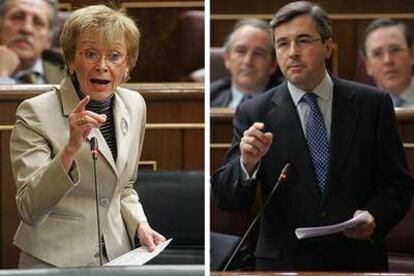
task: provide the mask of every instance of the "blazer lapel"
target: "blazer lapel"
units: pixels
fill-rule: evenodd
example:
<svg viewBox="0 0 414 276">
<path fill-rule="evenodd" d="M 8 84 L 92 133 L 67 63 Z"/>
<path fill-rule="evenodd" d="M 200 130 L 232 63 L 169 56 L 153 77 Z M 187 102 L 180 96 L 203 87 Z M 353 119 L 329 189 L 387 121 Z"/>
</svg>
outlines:
<svg viewBox="0 0 414 276">
<path fill-rule="evenodd" d="M 336 185 L 336 180 L 332 178 L 335 175 L 340 175 L 338 172 L 340 171 L 342 166 L 346 163 L 351 144 L 355 134 L 356 122 L 358 121 L 359 111 L 359 106 L 355 100 L 355 92 L 351 90 L 352 88 L 345 85 L 342 81 L 332 77 L 334 84 L 334 88 L 332 108 L 331 139 L 330 174 L 328 178 L 327 193 L 328 195 L 333 185 Z"/>
<path fill-rule="evenodd" d="M 129 136 L 130 126 L 130 116 L 120 96 L 115 92 L 114 113 L 114 125 L 116 137 L 118 154 L 116 164 L 118 172 L 121 173 L 125 165 L 128 155 L 128 149 L 127 145 L 130 145 L 129 140 L 130 134 Z"/>
<path fill-rule="evenodd" d="M 320 198 L 320 193 L 319 188 L 316 183 L 316 177 L 308 150 L 304 134 L 298 113 L 297 112 L 296 107 L 291 97 L 287 87 L 287 83 L 285 81 L 284 85 L 280 86 L 272 98 L 274 105 L 269 111 L 267 118 L 268 122 L 265 122 L 270 130 L 275 135 L 275 139 L 285 153 L 287 160 L 291 162 L 294 160 L 293 164 L 297 172 L 301 182 L 305 183 L 305 185 L 315 197 Z M 281 158 L 274 156 L 270 158 Z"/>
<path fill-rule="evenodd" d="M 76 106 L 80 100 L 71 81 L 67 75 L 60 85 L 60 93 L 63 115 L 67 117 Z M 98 150 L 110 165 L 117 174 L 117 168 L 114 161 L 112 154 L 104 138 L 99 129 L 93 128 L 87 137 L 87 143 L 90 143 L 91 137 L 96 137 L 98 144 Z"/>
</svg>

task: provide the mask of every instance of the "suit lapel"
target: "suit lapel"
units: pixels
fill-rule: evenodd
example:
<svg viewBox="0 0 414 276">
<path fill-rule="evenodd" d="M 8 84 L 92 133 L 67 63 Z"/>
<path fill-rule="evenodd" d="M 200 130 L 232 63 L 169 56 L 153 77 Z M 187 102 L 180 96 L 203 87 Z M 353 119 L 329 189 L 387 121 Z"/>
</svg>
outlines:
<svg viewBox="0 0 414 276">
<path fill-rule="evenodd" d="M 75 90 L 71 81 L 67 75 L 60 85 L 60 93 L 63 115 L 67 117 L 79 102 L 80 100 Z M 93 137 L 97 137 L 98 146 L 98 150 L 110 165 L 117 175 L 117 168 L 114 161 L 112 154 L 104 138 L 99 129 L 92 129 L 92 130 L 87 137 L 87 143 L 90 143 L 90 139 Z"/>
<path fill-rule="evenodd" d="M 284 85 L 280 86 L 272 98 L 274 106 L 270 109 L 266 118 L 268 122 L 265 122 L 268 126 L 270 130 L 275 136 L 275 141 L 280 145 L 280 149 L 285 152 L 286 159 L 295 165 L 295 170 L 299 172 L 300 182 L 303 182 L 315 197 L 320 198 L 320 193 L 319 188 L 316 183 L 316 176 L 314 172 L 313 167 L 308 150 L 300 119 L 297 113 L 296 107 L 291 97 L 285 81 Z M 280 156 L 273 156 L 270 158 L 280 158 Z"/>
<path fill-rule="evenodd" d="M 334 84 L 334 88 L 332 108 L 331 139 L 330 174 L 328 179 L 327 192 L 327 196 L 333 188 L 334 185 L 337 185 L 336 181 L 332 176 L 341 175 L 337 172 L 341 171 L 341 168 L 346 162 L 355 133 L 356 124 L 358 120 L 359 112 L 359 107 L 355 99 L 355 95 L 349 86 L 346 86 L 342 81 L 332 77 Z"/>
<path fill-rule="evenodd" d="M 128 135 L 130 130 L 130 117 L 124 104 L 120 96 L 115 92 L 114 113 L 114 125 L 116 137 L 118 154 L 116 163 L 118 172 L 122 172 L 126 162 L 128 155 L 128 147 L 125 145 L 129 145 L 129 139 L 130 135 Z"/>
<path fill-rule="evenodd" d="M 50 62 L 46 60 L 43 60 L 43 63 L 44 73 L 47 83 L 52 84 L 59 84 L 63 77 L 63 69 L 59 68 L 59 66 Z"/>
</svg>

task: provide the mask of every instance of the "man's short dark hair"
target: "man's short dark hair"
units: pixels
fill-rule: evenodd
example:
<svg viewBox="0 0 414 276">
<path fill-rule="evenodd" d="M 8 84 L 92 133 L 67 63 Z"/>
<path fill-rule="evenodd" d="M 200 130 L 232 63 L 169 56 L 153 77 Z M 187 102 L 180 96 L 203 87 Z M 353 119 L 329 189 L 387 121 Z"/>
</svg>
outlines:
<svg viewBox="0 0 414 276">
<path fill-rule="evenodd" d="M 323 42 L 328 39 L 332 37 L 332 28 L 331 21 L 326 11 L 316 4 L 305 1 L 299 1 L 290 3 L 282 7 L 274 16 L 270 23 L 270 27 L 274 30 L 278 26 L 288 22 L 299 16 L 306 15 L 310 16 L 316 24 L 317 29 L 320 35 Z"/>
<path fill-rule="evenodd" d="M 51 36 L 54 35 L 57 30 L 57 26 L 58 6 L 58 0 L 42 0 L 45 1 L 48 5 L 48 17 L 50 33 Z M 9 0 L 0 0 L 0 24 L 7 10 L 7 7 Z"/>
<path fill-rule="evenodd" d="M 412 47 L 412 34 L 410 30 L 406 24 L 402 22 L 391 20 L 393 19 L 385 18 L 381 18 L 375 20 L 370 23 L 364 33 L 363 39 L 361 44 L 361 48 L 363 53 L 365 57 L 367 56 L 366 49 L 366 42 L 369 35 L 374 31 L 381 28 L 388 27 L 396 27 L 400 28 L 404 36 L 407 45 L 410 50 Z"/>
<path fill-rule="evenodd" d="M 268 23 L 267 22 L 257 18 L 245 18 L 236 22 L 231 33 L 228 35 L 223 45 L 225 49 L 226 52 L 230 51 L 234 43 L 234 35 L 236 31 L 240 28 L 244 26 L 250 26 L 255 28 L 260 29 L 269 33 L 269 48 L 271 52 L 272 58 L 276 58 L 275 57 L 273 46 L 273 42 L 271 36 L 271 30 Z"/>
</svg>

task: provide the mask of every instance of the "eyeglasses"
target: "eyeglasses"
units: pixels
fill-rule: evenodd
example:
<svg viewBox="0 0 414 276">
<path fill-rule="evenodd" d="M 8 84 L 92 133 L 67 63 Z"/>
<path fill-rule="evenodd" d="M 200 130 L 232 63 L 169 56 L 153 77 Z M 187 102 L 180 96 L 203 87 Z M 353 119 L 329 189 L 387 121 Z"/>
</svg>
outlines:
<svg viewBox="0 0 414 276">
<path fill-rule="evenodd" d="M 119 65 L 125 62 L 127 55 L 125 55 L 118 51 L 110 51 L 110 52 L 106 54 L 102 54 L 94 50 L 90 49 L 78 52 L 82 57 L 84 61 L 92 64 L 97 63 L 102 59 L 102 56 L 105 56 L 106 61 L 113 64 L 118 65 Z"/>
<path fill-rule="evenodd" d="M 314 42 L 322 40 L 322 38 L 314 38 L 311 36 L 306 35 L 304 36 L 299 36 L 292 40 L 286 39 L 288 38 L 283 38 L 275 42 L 276 51 L 283 52 L 287 51 L 290 47 L 292 42 L 300 49 L 305 49 L 311 47 Z"/>
<path fill-rule="evenodd" d="M 368 53 L 368 57 L 375 60 L 381 60 L 384 58 L 385 54 L 392 55 L 390 56 L 399 55 L 405 53 L 407 50 L 407 48 L 402 47 L 399 45 L 392 45 L 387 48 L 388 49 L 381 48 L 375 49 L 371 52 Z"/>
</svg>

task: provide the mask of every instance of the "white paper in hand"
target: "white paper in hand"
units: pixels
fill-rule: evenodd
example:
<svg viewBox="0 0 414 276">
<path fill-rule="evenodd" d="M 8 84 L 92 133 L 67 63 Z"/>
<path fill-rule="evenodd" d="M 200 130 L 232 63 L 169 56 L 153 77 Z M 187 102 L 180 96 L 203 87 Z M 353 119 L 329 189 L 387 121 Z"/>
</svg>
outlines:
<svg viewBox="0 0 414 276">
<path fill-rule="evenodd" d="M 163 242 L 162 242 L 157 245 L 155 250 L 151 252 L 145 247 L 142 246 L 126 253 L 103 265 L 106 266 L 138 266 L 142 265 L 146 263 L 152 259 L 164 250 L 172 240 L 172 238 Z"/>
<path fill-rule="evenodd" d="M 308 238 L 321 236 L 341 232 L 348 228 L 350 228 L 364 222 L 367 222 L 369 219 L 369 212 L 365 211 L 359 214 L 351 219 L 337 224 L 325 226 L 318 227 L 296 228 L 295 233 L 298 239 Z"/>
</svg>

